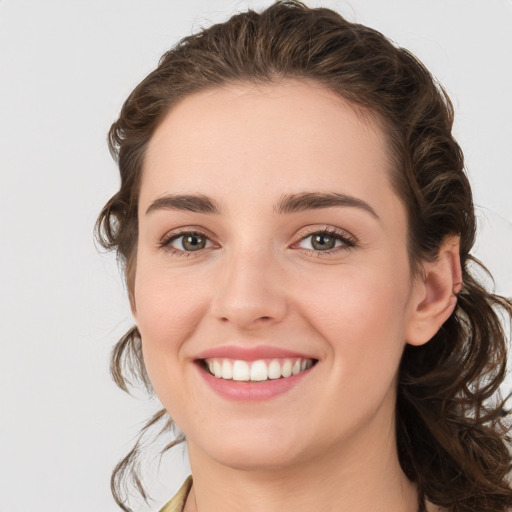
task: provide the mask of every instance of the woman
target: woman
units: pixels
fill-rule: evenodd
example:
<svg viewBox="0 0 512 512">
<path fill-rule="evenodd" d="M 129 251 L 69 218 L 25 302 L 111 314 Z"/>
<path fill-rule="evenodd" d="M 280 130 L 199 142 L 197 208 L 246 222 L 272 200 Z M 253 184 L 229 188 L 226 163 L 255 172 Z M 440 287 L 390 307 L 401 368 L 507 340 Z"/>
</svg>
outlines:
<svg viewBox="0 0 512 512">
<path fill-rule="evenodd" d="M 310 9 L 297 2 L 278 2 L 259 14 L 250 10 L 184 39 L 163 56 L 158 67 L 131 93 L 109 135 L 110 146 L 119 163 L 122 187 L 105 206 L 98 220 L 98 234 L 105 247 L 116 249 L 123 263 L 136 326 L 117 343 L 111 360 L 114 380 L 126 391 L 130 372 L 156 393 L 164 408 L 147 423 L 165 422 L 164 435 L 177 425 L 183 433 L 165 449 L 186 438 L 192 476 L 163 511 L 259 510 L 504 511 L 512 505 L 512 493 L 507 478 L 511 466 L 498 390 L 505 373 L 506 347 L 499 315 L 512 315 L 511 301 L 487 292 L 471 274 L 476 262 L 470 254 L 475 234 L 475 217 L 461 150 L 452 136 L 453 110 L 448 96 L 416 59 L 372 29 L 348 22 L 329 9 Z M 115 498 L 122 509 L 130 511 L 119 491 L 123 478 L 134 473 L 139 445 L 115 468 L 112 481 Z"/>
</svg>

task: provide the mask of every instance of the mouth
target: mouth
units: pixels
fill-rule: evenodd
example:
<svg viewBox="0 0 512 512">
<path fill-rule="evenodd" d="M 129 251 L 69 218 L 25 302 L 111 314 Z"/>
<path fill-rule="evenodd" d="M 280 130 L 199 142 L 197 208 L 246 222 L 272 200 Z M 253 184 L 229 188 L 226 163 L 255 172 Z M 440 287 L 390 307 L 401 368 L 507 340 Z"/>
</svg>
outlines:
<svg viewBox="0 0 512 512">
<path fill-rule="evenodd" d="M 318 360 L 310 358 L 295 357 L 293 358 L 284 358 L 260 359 L 252 361 L 248 361 L 240 359 L 218 358 L 207 358 L 198 360 L 199 365 L 208 373 L 217 379 L 238 382 L 261 382 L 286 379 L 304 372 L 316 364 Z"/>
</svg>

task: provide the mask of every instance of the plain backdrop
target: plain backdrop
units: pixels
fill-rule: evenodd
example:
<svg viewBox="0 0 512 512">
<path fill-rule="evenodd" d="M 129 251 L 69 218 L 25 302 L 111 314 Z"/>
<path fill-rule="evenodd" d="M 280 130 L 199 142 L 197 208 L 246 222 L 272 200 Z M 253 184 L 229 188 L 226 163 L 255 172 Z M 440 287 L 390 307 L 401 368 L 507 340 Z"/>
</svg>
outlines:
<svg viewBox="0 0 512 512">
<path fill-rule="evenodd" d="M 109 492 L 110 469 L 129 450 L 142 423 L 159 405 L 126 395 L 112 384 L 108 371 L 110 348 L 132 323 L 124 286 L 113 255 L 99 254 L 93 243 L 93 224 L 102 206 L 118 187 L 118 173 L 106 147 L 106 133 L 131 89 L 155 66 L 160 55 L 182 37 L 249 6 L 257 9 L 270 4 L 266 1 L 188 0 L 86 0 L 0 0 L 0 223 L 1 314 L 0 323 L 0 512 L 102 512 L 118 510 Z M 334 8 L 350 19 L 368 24 L 414 52 L 446 87 L 456 107 L 455 133 L 465 153 L 481 229 L 475 251 L 495 275 L 497 292 L 512 296 L 512 1 L 500 0 L 374 0 L 330 1 L 307 3 Z M 174 494 L 188 473 L 185 451 L 179 448 L 164 462 L 160 476 L 145 478 L 156 499 L 150 507 L 155 511 Z"/>
</svg>

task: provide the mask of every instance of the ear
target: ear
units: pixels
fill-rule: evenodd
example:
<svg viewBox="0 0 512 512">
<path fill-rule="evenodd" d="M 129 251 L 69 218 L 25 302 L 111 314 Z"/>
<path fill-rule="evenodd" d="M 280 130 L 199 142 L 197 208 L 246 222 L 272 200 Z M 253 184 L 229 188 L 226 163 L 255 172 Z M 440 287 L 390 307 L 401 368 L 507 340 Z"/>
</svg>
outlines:
<svg viewBox="0 0 512 512">
<path fill-rule="evenodd" d="M 457 302 L 457 295 L 462 287 L 462 275 L 459 250 L 460 241 L 458 236 L 450 236 L 445 239 L 439 250 L 436 260 L 432 262 L 423 262 L 423 271 L 415 278 L 411 307 L 411 314 L 406 331 L 406 340 L 409 344 L 418 346 L 426 343 L 433 337 L 455 309 Z"/>
</svg>

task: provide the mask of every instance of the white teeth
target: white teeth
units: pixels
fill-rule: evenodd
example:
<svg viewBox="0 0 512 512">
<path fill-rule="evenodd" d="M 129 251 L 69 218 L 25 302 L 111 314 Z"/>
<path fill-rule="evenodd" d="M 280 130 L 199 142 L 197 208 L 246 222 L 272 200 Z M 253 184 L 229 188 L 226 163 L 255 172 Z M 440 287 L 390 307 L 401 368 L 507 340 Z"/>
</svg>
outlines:
<svg viewBox="0 0 512 512">
<path fill-rule="evenodd" d="M 281 366 L 278 360 L 272 360 L 269 365 L 268 368 L 268 377 L 271 379 L 277 379 L 281 377 Z"/>
<path fill-rule="evenodd" d="M 259 360 L 252 363 L 250 371 L 250 381 L 262 381 L 267 380 L 268 376 L 267 366 L 264 361 Z"/>
<path fill-rule="evenodd" d="M 313 360 L 301 358 L 287 359 L 258 360 L 251 362 L 243 360 L 233 360 L 221 358 L 214 358 L 205 360 L 206 365 L 210 373 L 216 377 L 227 380 L 260 382 L 272 379 L 286 378 L 299 373 L 313 366 Z"/>
<path fill-rule="evenodd" d="M 286 360 L 283 364 L 281 368 L 281 373 L 282 377 L 288 377 L 292 375 L 292 364 L 290 360 Z"/>
<path fill-rule="evenodd" d="M 219 360 L 214 360 L 214 364 L 213 367 L 214 371 L 214 375 L 219 378 L 222 377 L 222 366 Z"/>
<path fill-rule="evenodd" d="M 242 360 L 236 360 L 233 365 L 232 379 L 238 381 L 249 381 L 250 374 L 249 371 L 249 366 L 247 362 Z"/>
<path fill-rule="evenodd" d="M 225 379 L 232 379 L 233 377 L 233 368 L 232 363 L 228 360 L 224 359 L 222 363 L 222 378 Z"/>
</svg>

